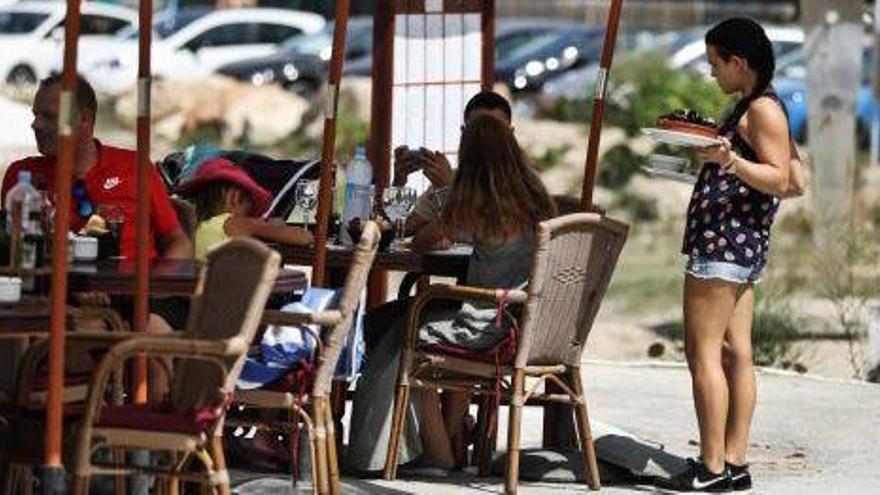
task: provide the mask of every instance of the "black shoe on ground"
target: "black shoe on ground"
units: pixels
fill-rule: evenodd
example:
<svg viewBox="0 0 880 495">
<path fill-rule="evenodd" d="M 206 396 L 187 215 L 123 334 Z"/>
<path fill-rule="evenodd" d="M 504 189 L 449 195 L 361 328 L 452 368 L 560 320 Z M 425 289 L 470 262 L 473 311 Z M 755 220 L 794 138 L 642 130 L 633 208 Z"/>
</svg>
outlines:
<svg viewBox="0 0 880 495">
<path fill-rule="evenodd" d="M 688 459 L 688 468 L 684 471 L 667 480 L 663 480 L 657 483 L 659 487 L 680 491 L 726 492 L 732 489 L 731 477 L 727 468 L 721 473 L 713 473 L 708 470 L 703 463 L 692 459 Z"/>
<path fill-rule="evenodd" d="M 749 470 L 748 464 L 737 466 L 737 465 L 725 462 L 725 465 L 730 475 L 733 490 L 739 491 L 744 490 L 748 490 L 752 488 L 752 479 Z"/>
</svg>

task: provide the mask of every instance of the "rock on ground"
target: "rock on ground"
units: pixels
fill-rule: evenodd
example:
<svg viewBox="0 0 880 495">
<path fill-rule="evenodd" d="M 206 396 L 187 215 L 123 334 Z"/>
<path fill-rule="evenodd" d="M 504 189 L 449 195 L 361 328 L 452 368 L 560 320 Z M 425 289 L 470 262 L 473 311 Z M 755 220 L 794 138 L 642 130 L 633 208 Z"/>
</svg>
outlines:
<svg viewBox="0 0 880 495">
<path fill-rule="evenodd" d="M 310 108 L 310 102 L 277 86 L 257 87 L 220 76 L 210 76 L 196 80 L 159 80 L 154 85 L 152 99 L 152 116 L 157 125 L 156 132 L 163 138 L 174 141 L 184 132 L 193 130 L 203 126 L 217 126 L 225 145 L 245 140 L 255 145 L 271 145 L 288 136 L 300 126 L 303 117 Z M 136 93 L 132 91 L 116 99 L 115 110 L 119 121 L 134 123 L 136 118 Z"/>
</svg>

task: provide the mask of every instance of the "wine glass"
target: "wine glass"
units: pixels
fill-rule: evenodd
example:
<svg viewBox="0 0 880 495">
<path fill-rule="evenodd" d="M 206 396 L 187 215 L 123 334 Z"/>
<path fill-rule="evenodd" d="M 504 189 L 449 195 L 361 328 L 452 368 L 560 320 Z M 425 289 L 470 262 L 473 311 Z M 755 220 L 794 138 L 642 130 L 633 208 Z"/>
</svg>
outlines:
<svg viewBox="0 0 880 495">
<path fill-rule="evenodd" d="M 303 226 L 304 230 L 308 228 L 309 220 L 311 219 L 318 202 L 318 181 L 312 180 L 305 180 L 297 182 L 295 192 L 295 198 L 296 204 L 299 209 L 302 216 Z"/>
<path fill-rule="evenodd" d="M 406 219 L 416 202 L 417 196 L 415 189 L 404 186 L 392 186 L 384 189 L 382 196 L 382 205 L 385 212 L 394 224 L 396 232 L 395 237 L 395 244 L 399 245 L 403 238 L 405 233 L 404 227 Z"/>
</svg>

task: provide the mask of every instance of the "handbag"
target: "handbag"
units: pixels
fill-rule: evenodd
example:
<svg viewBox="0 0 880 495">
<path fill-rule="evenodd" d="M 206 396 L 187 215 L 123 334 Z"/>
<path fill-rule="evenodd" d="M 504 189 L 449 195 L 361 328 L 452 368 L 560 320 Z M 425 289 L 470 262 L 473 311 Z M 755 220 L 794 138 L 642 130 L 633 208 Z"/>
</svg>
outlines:
<svg viewBox="0 0 880 495">
<path fill-rule="evenodd" d="M 810 174 L 808 157 L 797 145 L 793 138 L 790 138 L 791 146 L 791 157 L 789 161 L 789 179 L 788 186 L 781 198 L 789 198 L 802 196 L 809 185 L 811 179 Z"/>
</svg>

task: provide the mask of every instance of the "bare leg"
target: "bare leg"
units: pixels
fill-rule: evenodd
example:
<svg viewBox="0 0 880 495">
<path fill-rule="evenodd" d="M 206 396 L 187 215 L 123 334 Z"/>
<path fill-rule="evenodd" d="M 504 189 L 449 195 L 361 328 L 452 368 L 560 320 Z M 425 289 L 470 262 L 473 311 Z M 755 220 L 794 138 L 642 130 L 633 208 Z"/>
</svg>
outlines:
<svg viewBox="0 0 880 495">
<path fill-rule="evenodd" d="M 415 393 L 419 394 L 419 407 L 418 415 L 423 448 L 423 460 L 430 465 L 446 469 L 454 467 L 455 461 L 444 423 L 440 405 L 439 394 L 435 389 L 413 389 Z"/>
<path fill-rule="evenodd" d="M 751 421 L 756 401 L 756 387 L 753 363 L 751 336 L 754 300 L 754 289 L 748 285 L 742 292 L 736 303 L 733 315 L 728 324 L 723 351 L 723 364 L 729 390 L 729 407 L 726 425 L 725 440 L 725 456 L 727 461 L 737 465 L 745 464 Z"/>
<path fill-rule="evenodd" d="M 464 418 L 469 406 L 469 393 L 460 391 L 446 391 L 443 395 L 443 413 L 446 432 L 450 442 L 452 450 L 457 466 L 465 466 L 467 461 L 468 431 L 464 424 Z"/>
<path fill-rule="evenodd" d="M 728 412 L 728 387 L 721 361 L 722 349 L 726 328 L 733 312 L 739 285 L 715 279 L 707 280 L 686 276 L 684 295 L 685 348 L 692 381 L 695 407 L 700 431 L 701 456 L 708 470 L 718 474 L 724 470 L 724 450 L 725 428 Z"/>
<path fill-rule="evenodd" d="M 162 402 L 169 391 L 170 378 L 167 374 L 166 370 L 170 370 L 172 365 L 172 360 L 164 358 L 154 358 L 150 366 L 150 372 L 152 375 L 149 381 L 149 402 L 153 404 L 158 404 Z M 173 332 L 173 330 L 163 317 L 152 313 L 148 315 L 147 334 L 165 334 Z"/>
</svg>

